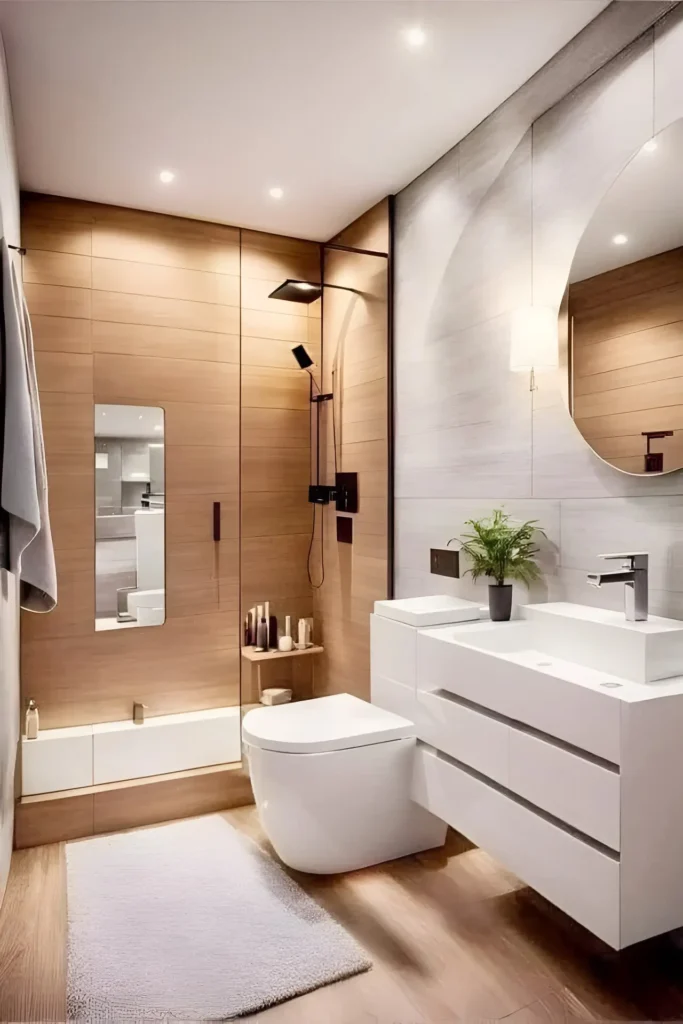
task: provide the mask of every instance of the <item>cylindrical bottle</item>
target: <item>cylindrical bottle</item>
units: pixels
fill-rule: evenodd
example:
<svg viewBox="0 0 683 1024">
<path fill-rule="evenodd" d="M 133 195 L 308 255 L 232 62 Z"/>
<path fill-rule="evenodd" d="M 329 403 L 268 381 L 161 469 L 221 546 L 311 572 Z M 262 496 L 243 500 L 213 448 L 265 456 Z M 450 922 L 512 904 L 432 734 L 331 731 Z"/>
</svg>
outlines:
<svg viewBox="0 0 683 1024">
<path fill-rule="evenodd" d="M 287 615 L 285 618 L 285 625 L 284 636 L 288 637 L 292 637 L 291 628 L 291 616 Z"/>
<path fill-rule="evenodd" d="M 37 739 L 39 728 L 39 713 L 35 700 L 31 699 L 28 704 L 26 714 L 25 731 L 27 739 Z"/>
<path fill-rule="evenodd" d="M 257 636 L 256 651 L 263 651 L 267 650 L 268 638 L 268 630 L 266 620 L 262 617 L 259 622 L 257 632 Z"/>
</svg>

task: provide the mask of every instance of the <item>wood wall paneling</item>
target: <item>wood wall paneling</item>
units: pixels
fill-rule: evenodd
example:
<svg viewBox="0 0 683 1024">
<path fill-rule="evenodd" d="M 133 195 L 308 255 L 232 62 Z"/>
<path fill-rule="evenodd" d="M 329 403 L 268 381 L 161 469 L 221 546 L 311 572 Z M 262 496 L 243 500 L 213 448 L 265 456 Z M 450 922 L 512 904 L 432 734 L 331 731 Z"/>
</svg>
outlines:
<svg viewBox="0 0 683 1024">
<path fill-rule="evenodd" d="M 303 342 L 314 359 L 319 384 L 324 363 L 329 387 L 336 352 L 335 385 L 342 397 L 338 457 L 343 466 L 360 472 L 363 501 L 350 565 L 339 562 L 336 539 L 329 551 L 330 578 L 315 608 L 319 640 L 327 607 L 334 612 L 336 624 L 329 627 L 330 654 L 318 690 L 347 689 L 367 695 L 368 663 L 367 615 L 375 598 L 384 596 L 386 569 L 386 261 L 351 263 L 336 253 L 330 269 L 365 296 L 332 291 L 330 330 L 337 335 L 322 361 L 320 302 L 307 305 L 270 299 L 270 292 L 285 279 L 320 280 L 319 244 L 88 203 L 29 195 L 24 198 L 27 297 L 34 324 L 61 595 L 59 610 L 52 616 L 24 617 L 22 639 L 23 691 L 38 700 L 44 728 L 126 718 L 135 699 L 148 704 L 151 714 L 206 708 L 238 701 L 241 619 L 251 605 L 268 601 L 277 618 L 311 616 L 315 610 L 307 566 L 313 518 L 306 496 L 311 465 L 309 377 L 296 366 L 290 348 Z M 161 628 L 94 634 L 92 415 L 97 401 L 163 406 L 165 413 L 167 504 L 167 621 Z M 213 500 L 222 502 L 222 541 L 217 547 L 210 536 Z M 299 697 L 312 694 L 311 664 L 292 676 Z M 386 204 L 365 223 L 377 246 Z M 323 464 L 329 461 L 330 418 L 324 421 Z M 327 545 L 335 535 L 333 512 L 329 509 Z"/>
<path fill-rule="evenodd" d="M 147 704 L 151 715 L 233 704 L 239 700 L 239 611 L 237 603 L 239 568 L 237 505 L 239 490 L 239 232 L 234 229 L 91 204 L 28 195 L 23 206 L 26 293 L 34 325 L 60 597 L 55 613 L 22 617 L 22 697 L 38 699 L 43 728 L 127 718 L 136 699 Z M 160 628 L 94 633 L 93 454 L 93 406 L 97 401 L 165 407 L 167 494 L 167 619 Z M 223 503 L 224 538 L 218 548 L 212 541 L 212 502 L 218 497 Z"/>
<path fill-rule="evenodd" d="M 320 320 L 317 306 L 268 298 L 269 294 L 287 278 L 319 281 L 320 253 L 318 244 L 243 230 L 241 258 L 241 314 L 242 348 L 241 404 L 241 608 L 243 618 L 252 606 L 268 601 L 282 628 L 286 614 L 291 616 L 294 631 L 299 617 L 313 615 L 313 598 L 306 567 L 312 527 L 311 507 L 307 500 L 311 458 L 309 378 L 297 365 L 290 351 L 295 344 L 305 344 L 315 362 L 320 363 Z M 262 678 L 264 686 L 286 682 L 299 698 L 311 695 L 311 667 L 280 662 L 276 667 L 263 665 Z M 242 702 L 246 704 L 258 699 L 249 671 L 242 674 Z"/>
<path fill-rule="evenodd" d="M 325 265 L 325 282 L 352 290 L 325 289 L 323 312 L 323 390 L 334 391 L 338 471 L 358 472 L 359 510 L 353 517 L 353 545 L 336 542 L 336 512 L 333 505 L 319 512 L 319 521 L 324 518 L 325 577 L 323 586 L 315 592 L 315 617 L 321 628 L 324 652 L 314 663 L 314 691 L 316 695 L 347 691 L 368 700 L 370 695 L 369 617 L 377 600 L 387 597 L 388 547 L 388 263 L 386 259 L 328 250 Z M 333 240 L 360 248 L 388 251 L 389 211 L 386 199 Z M 329 481 L 334 480 L 335 454 L 332 406 L 323 411 L 323 460 Z M 314 545 L 316 579 L 320 578 L 320 528 Z"/>
</svg>

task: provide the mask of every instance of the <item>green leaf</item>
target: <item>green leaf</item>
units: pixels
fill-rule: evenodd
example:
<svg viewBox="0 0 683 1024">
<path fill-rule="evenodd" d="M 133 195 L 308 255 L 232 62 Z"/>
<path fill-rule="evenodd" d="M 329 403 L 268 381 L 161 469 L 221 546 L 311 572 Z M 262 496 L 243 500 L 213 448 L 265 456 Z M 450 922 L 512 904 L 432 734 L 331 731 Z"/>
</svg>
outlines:
<svg viewBox="0 0 683 1024">
<path fill-rule="evenodd" d="M 527 586 L 540 578 L 541 572 L 533 557 L 540 551 L 533 541 L 536 535 L 545 537 L 545 533 L 538 525 L 537 519 L 517 524 L 501 509 L 496 509 L 487 517 L 467 520 L 465 525 L 471 529 L 460 538 L 461 549 L 470 559 L 470 567 L 465 571 L 475 580 L 483 576 L 491 578 L 501 585 L 507 580 L 522 582 Z"/>
</svg>

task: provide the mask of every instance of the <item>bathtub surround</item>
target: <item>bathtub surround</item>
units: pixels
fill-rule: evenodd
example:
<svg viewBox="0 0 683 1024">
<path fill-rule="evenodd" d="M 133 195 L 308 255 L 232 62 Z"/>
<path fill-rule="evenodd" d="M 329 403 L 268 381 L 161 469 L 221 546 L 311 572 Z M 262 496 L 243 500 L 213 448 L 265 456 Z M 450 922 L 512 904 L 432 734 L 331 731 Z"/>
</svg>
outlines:
<svg viewBox="0 0 683 1024">
<path fill-rule="evenodd" d="M 532 306 L 560 308 L 576 246 L 595 209 L 630 157 L 657 132 L 683 115 L 683 77 L 679 68 L 683 36 L 683 8 L 678 7 L 651 28 L 668 4 L 614 3 L 510 99 L 396 198 L 396 594 L 402 596 L 434 593 L 434 579 L 429 573 L 429 548 L 442 546 L 464 521 L 499 505 L 516 518 L 537 519 L 548 535 L 538 557 L 545 579 L 531 589 L 531 600 L 563 599 L 621 609 L 622 596 L 617 587 L 598 590 L 586 586 L 586 573 L 600 567 L 594 556 L 605 550 L 648 550 L 651 557 L 651 613 L 683 617 L 683 592 L 678 567 L 683 481 L 680 473 L 646 479 L 624 475 L 596 458 L 573 424 L 566 405 L 566 368 L 536 373 L 533 391 L 527 374 L 509 370 L 511 327 L 516 309 Z M 470 582 L 439 579 L 438 589 L 462 596 L 482 595 Z M 524 589 L 518 590 L 517 601 L 529 601 Z"/>
<path fill-rule="evenodd" d="M 116 1019 L 148 1019 L 225 1020 L 250 1014 L 369 969 L 372 963 L 356 941 L 322 909 L 270 857 L 218 816 L 72 844 L 67 847 L 68 935 L 67 1013 L 69 1020 Z"/>
</svg>

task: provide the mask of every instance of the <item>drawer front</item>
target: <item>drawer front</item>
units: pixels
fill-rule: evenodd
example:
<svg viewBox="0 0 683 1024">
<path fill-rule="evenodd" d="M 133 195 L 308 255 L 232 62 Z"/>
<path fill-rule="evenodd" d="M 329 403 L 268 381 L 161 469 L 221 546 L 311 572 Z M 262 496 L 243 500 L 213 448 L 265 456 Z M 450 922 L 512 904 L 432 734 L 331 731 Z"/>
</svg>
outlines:
<svg viewBox="0 0 683 1024">
<path fill-rule="evenodd" d="M 445 689 L 468 700 L 555 737 L 616 764 L 620 764 L 620 701 L 608 691 L 600 692 L 474 649 L 463 645 L 454 645 L 425 633 L 418 633 L 417 658 L 417 687 L 421 690 Z"/>
<path fill-rule="evenodd" d="M 554 816 L 616 851 L 620 850 L 620 776 L 617 772 L 532 735 L 511 728 L 510 733 L 508 788 Z"/>
<path fill-rule="evenodd" d="M 417 630 L 410 626 L 373 614 L 370 616 L 371 632 L 371 676 L 376 674 L 414 688 L 416 681 L 416 656 Z"/>
<path fill-rule="evenodd" d="M 418 701 L 425 713 L 421 716 L 419 738 L 499 783 L 508 787 L 508 771 L 509 725 L 459 703 L 455 700 L 437 693 L 419 692 Z"/>
<path fill-rule="evenodd" d="M 424 747 L 418 745 L 411 794 L 414 800 L 472 840 L 550 901 L 613 947 L 619 949 L 619 864 L 617 860 L 566 832 L 501 792 Z"/>
</svg>

